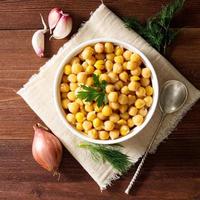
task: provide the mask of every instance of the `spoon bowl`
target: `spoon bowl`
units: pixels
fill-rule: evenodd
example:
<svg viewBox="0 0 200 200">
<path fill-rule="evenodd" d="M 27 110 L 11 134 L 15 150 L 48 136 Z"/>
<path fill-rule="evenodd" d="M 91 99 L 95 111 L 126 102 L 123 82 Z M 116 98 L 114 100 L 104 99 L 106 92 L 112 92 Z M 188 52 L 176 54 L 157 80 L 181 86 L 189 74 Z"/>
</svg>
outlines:
<svg viewBox="0 0 200 200">
<path fill-rule="evenodd" d="M 183 106 L 187 98 L 188 94 L 187 88 L 186 87 L 182 82 L 175 80 L 170 80 L 166 82 L 163 87 L 160 94 L 160 99 L 159 103 L 161 111 L 166 114 L 174 113 L 175 112 Z"/>
</svg>

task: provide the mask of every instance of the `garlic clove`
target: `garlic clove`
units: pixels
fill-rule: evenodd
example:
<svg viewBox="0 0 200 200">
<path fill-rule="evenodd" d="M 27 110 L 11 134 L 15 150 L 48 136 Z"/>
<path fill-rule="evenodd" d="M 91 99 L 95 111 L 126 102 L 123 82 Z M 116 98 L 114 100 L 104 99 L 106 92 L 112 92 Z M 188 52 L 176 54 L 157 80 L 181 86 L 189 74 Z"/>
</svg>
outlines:
<svg viewBox="0 0 200 200">
<path fill-rule="evenodd" d="M 47 129 L 39 124 L 37 124 L 33 126 L 35 132 L 33 141 L 32 146 L 32 153 L 35 160 L 35 161 L 45 169 L 56 174 L 60 164 L 62 157 L 62 146 L 60 142 L 54 135 L 47 131 Z"/>
<path fill-rule="evenodd" d="M 38 56 L 41 57 L 45 56 L 44 55 L 44 47 L 45 39 L 44 35 L 48 30 L 43 18 L 41 14 L 40 16 L 41 16 L 42 23 L 43 25 L 43 29 L 39 30 L 38 30 L 33 34 L 32 39 L 32 44 L 33 48 Z"/>
<path fill-rule="evenodd" d="M 62 15 L 62 10 L 59 8 L 53 8 L 50 12 L 48 16 L 48 22 L 50 30 L 50 34 L 52 33 L 52 29 L 55 28 L 56 25 L 60 19 Z"/>
<path fill-rule="evenodd" d="M 56 39 L 62 39 L 68 36 L 70 33 L 72 29 L 72 18 L 67 14 L 63 14 L 59 21 L 58 22 L 53 32 L 53 34 L 54 35 L 50 36 Z"/>
</svg>

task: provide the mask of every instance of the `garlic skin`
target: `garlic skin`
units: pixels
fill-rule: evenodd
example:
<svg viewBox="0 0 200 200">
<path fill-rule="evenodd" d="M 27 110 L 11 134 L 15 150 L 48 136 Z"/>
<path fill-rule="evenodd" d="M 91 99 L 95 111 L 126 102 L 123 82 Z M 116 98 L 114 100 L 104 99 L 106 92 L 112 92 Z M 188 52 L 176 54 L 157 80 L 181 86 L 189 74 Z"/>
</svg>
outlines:
<svg viewBox="0 0 200 200">
<path fill-rule="evenodd" d="M 45 39 L 44 35 L 48 30 L 43 18 L 41 14 L 41 18 L 42 22 L 44 28 L 42 30 L 38 30 L 33 34 L 32 39 L 32 45 L 34 50 L 39 57 L 43 57 L 44 55 L 44 47 Z"/>
<path fill-rule="evenodd" d="M 36 162 L 49 172 L 54 172 L 52 173 L 57 174 L 57 171 L 60 165 L 60 164 L 62 157 L 62 146 L 60 142 L 54 135 L 47 131 L 48 129 L 39 124 L 37 124 L 33 126 L 33 128 L 35 132 L 33 141 L 32 146 L 32 154 Z"/>
<path fill-rule="evenodd" d="M 50 34 L 52 34 L 52 28 L 53 30 L 60 19 L 63 13 L 61 9 L 59 8 L 53 8 L 50 12 L 48 16 L 48 22 L 50 30 Z"/>
<path fill-rule="evenodd" d="M 53 32 L 53 34 L 50 38 L 50 39 L 53 38 L 58 39 L 62 39 L 68 36 L 70 33 L 72 29 L 72 18 L 67 14 L 63 14 L 59 21 L 58 22 Z"/>
</svg>

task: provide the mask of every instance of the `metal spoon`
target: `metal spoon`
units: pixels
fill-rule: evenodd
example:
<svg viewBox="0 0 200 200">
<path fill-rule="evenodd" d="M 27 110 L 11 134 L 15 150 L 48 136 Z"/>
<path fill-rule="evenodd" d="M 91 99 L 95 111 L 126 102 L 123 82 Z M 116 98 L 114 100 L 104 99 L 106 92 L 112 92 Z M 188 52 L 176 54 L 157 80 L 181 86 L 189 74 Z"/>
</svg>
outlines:
<svg viewBox="0 0 200 200">
<path fill-rule="evenodd" d="M 171 114 L 175 112 L 181 108 L 183 106 L 187 99 L 188 93 L 187 89 L 185 85 L 179 81 L 175 80 L 166 81 L 162 88 L 160 95 L 159 106 L 161 110 L 162 114 L 159 124 L 147 148 L 139 165 L 138 166 L 136 171 L 133 177 L 126 190 L 125 191 L 126 194 L 129 194 L 129 192 L 136 180 L 138 176 L 146 158 L 155 140 L 160 127 L 167 114 Z"/>
</svg>

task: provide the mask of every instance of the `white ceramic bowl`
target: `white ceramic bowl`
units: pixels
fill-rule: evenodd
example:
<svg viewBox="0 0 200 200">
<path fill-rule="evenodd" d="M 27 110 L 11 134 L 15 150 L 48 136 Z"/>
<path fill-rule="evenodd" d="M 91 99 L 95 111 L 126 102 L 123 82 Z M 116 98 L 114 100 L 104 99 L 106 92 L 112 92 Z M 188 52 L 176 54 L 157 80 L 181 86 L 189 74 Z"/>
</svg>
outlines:
<svg viewBox="0 0 200 200">
<path fill-rule="evenodd" d="M 101 144 L 111 144 L 123 142 L 131 138 L 140 132 L 148 124 L 152 117 L 156 109 L 157 103 L 158 103 L 159 89 L 157 77 L 154 69 L 152 65 L 146 56 L 139 50 L 130 44 L 115 39 L 107 38 L 100 38 L 98 39 L 93 39 L 82 43 L 75 48 L 68 54 L 65 56 L 57 70 L 57 74 L 55 74 L 54 91 L 54 100 L 58 115 L 58 116 L 62 121 L 65 126 L 76 136 L 80 138 L 89 142 Z M 84 47 L 97 43 L 98 42 L 112 42 L 113 44 L 121 46 L 131 51 L 131 52 L 135 52 L 140 55 L 146 67 L 147 66 L 151 71 L 152 75 L 151 79 L 152 83 L 152 86 L 154 90 L 153 98 L 153 102 L 144 121 L 142 125 L 134 128 L 130 131 L 128 135 L 119 138 L 114 140 L 102 140 L 92 139 L 86 136 L 77 130 L 71 125 L 68 123 L 65 117 L 65 113 L 61 105 L 60 94 L 60 89 L 59 91 L 62 76 L 63 74 L 63 69 L 66 63 L 68 63 L 71 59 L 73 57 L 80 53 Z"/>
</svg>

